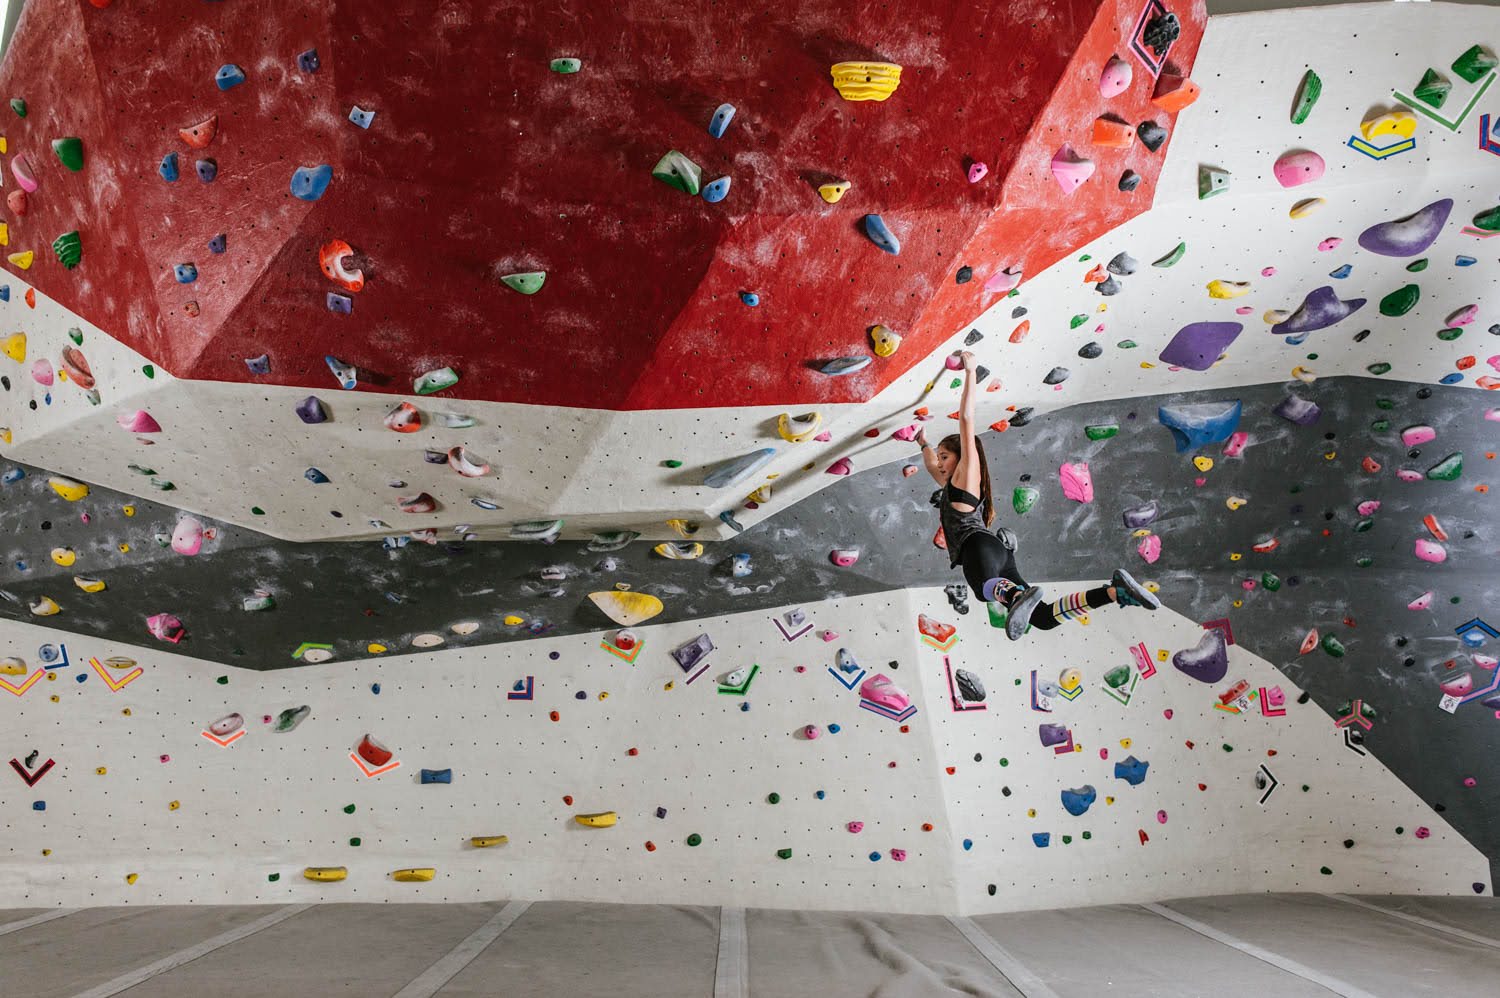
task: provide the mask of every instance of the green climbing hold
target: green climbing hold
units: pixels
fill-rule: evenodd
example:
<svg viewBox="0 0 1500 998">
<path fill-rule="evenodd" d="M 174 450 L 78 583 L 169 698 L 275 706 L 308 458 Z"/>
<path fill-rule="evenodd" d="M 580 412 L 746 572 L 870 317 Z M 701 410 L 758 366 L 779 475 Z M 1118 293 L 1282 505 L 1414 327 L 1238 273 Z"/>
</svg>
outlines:
<svg viewBox="0 0 1500 998">
<path fill-rule="evenodd" d="M 1181 260 L 1185 254 L 1187 247 L 1185 241 L 1178 244 L 1174 249 L 1164 256 L 1153 262 L 1152 266 L 1162 268 L 1168 268 L 1173 266 Z"/>
<path fill-rule="evenodd" d="M 1406 267 L 1406 271 L 1414 273 L 1424 271 L 1427 267 L 1429 262 L 1427 258 L 1422 258 L 1409 263 Z"/>
<path fill-rule="evenodd" d="M 779 803 L 781 799 L 779 793 L 774 792 L 769 794 L 767 798 L 768 803 L 773 804 L 773 805 Z"/>
<path fill-rule="evenodd" d="M 702 840 L 701 836 L 697 833 L 691 833 L 686 840 L 686 844 L 691 847 L 695 847 L 701 844 Z"/>
<path fill-rule="evenodd" d="M 1386 432 L 1390 430 L 1391 424 L 1389 419 L 1379 419 L 1371 422 L 1371 430 L 1375 432 Z"/>
<path fill-rule="evenodd" d="M 221 676 L 216 679 L 216 683 L 220 685 L 228 685 L 229 679 L 227 675 L 225 676 Z"/>
<path fill-rule="evenodd" d="M 82 247 L 80 233 L 75 230 L 64 233 L 56 238 L 52 244 L 53 251 L 59 261 L 65 268 L 70 270 L 76 268 L 81 260 Z"/>
<path fill-rule="evenodd" d="M 1012 503 L 1016 514 L 1024 514 L 1034 507 L 1040 496 L 1039 490 L 1033 487 L 1025 486 L 1018 486 L 1013 491 Z"/>
<path fill-rule="evenodd" d="M 1380 398 L 1376 400 L 1376 407 L 1385 410 L 1392 410 L 1395 406 L 1394 400 L 1387 398 Z"/>
<path fill-rule="evenodd" d="M 347 804 L 343 809 L 344 813 L 349 814 L 355 813 L 356 809 L 356 805 L 352 804 Z"/>
<path fill-rule="evenodd" d="M 83 341 L 83 334 L 80 328 L 74 327 L 70 327 L 67 332 L 69 337 L 75 345 L 81 345 Z"/>
<path fill-rule="evenodd" d="M 1344 657 L 1346 651 L 1345 647 L 1336 636 L 1329 634 L 1324 636 L 1320 643 L 1324 652 L 1333 657 L 1338 658 Z"/>
<path fill-rule="evenodd" d="M 701 168 L 685 155 L 675 150 L 669 150 L 653 168 L 652 173 L 654 177 L 683 192 L 692 195 L 699 195 L 701 188 Z"/>
<path fill-rule="evenodd" d="M 1076 329 L 1083 324 L 1087 322 L 1089 318 L 1087 314 L 1077 314 L 1070 319 L 1070 329 Z"/>
<path fill-rule="evenodd" d="M 27 117 L 28 109 L 26 101 L 22 98 L 11 98 L 9 102 L 11 108 L 17 116 L 23 118 Z"/>
<path fill-rule="evenodd" d="M 1064 845 L 1071 844 L 1072 840 L 1072 835 L 1063 835 L 1061 840 Z"/>
<path fill-rule="evenodd" d="M 990 625 L 995 628 L 1004 629 L 1006 626 L 1008 618 L 1006 610 L 997 602 L 991 602 L 986 604 L 988 612 Z"/>
<path fill-rule="evenodd" d="M 1332 875 L 1333 871 L 1327 866 L 1320 867 L 1320 873 L 1324 875 Z"/>
<path fill-rule="evenodd" d="M 1085 840 L 1091 840 L 1092 836 L 1090 831 L 1084 831 L 1081 837 Z"/>
<path fill-rule="evenodd" d="M 549 67 L 552 72 L 565 75 L 577 73 L 581 70 L 582 64 L 580 59 L 576 58 L 558 58 L 550 61 Z"/>
<path fill-rule="evenodd" d="M 1500 231 L 1500 205 L 1473 217 L 1472 222 L 1474 227 L 1487 231 Z"/>
<path fill-rule="evenodd" d="M 252 515 L 262 516 L 266 515 L 264 510 L 257 506 L 252 506 L 251 511 Z"/>
<path fill-rule="evenodd" d="M 959 388 L 962 384 L 962 379 L 955 378 L 950 381 L 949 386 L 950 390 Z"/>
<path fill-rule="evenodd" d="M 361 838 L 357 837 L 353 837 L 349 839 L 349 845 L 353 847 L 359 847 L 362 842 Z"/>
<path fill-rule="evenodd" d="M 1305 793 L 1310 791 L 1310 785 L 1301 785 L 1301 791 Z"/>
<path fill-rule="evenodd" d="M 1374 563 L 1373 558 L 1366 556 L 1357 559 L 1356 562 L 1357 567 L 1364 568 L 1372 567 Z"/>
<path fill-rule="evenodd" d="M 446 367 L 427 372 L 414 380 L 414 390 L 417 394 L 428 395 L 447 389 L 458 383 L 459 375 L 450 367 Z"/>
<path fill-rule="evenodd" d="M 1222 193 L 1229 189 L 1231 176 L 1228 171 L 1208 166 L 1200 166 L 1198 178 L 1198 194 L 1199 200 L 1204 200 Z"/>
<path fill-rule="evenodd" d="M 148 379 L 154 379 L 155 373 L 154 365 L 148 364 L 142 366 L 142 371 Z"/>
<path fill-rule="evenodd" d="M 1282 584 L 1280 577 L 1270 572 L 1262 573 L 1261 580 L 1261 585 L 1265 590 L 1273 592 L 1279 591 Z"/>
<path fill-rule="evenodd" d="M 1129 681 L 1131 674 L 1131 668 L 1126 665 L 1120 665 L 1106 672 L 1104 678 L 1107 685 L 1114 689 L 1118 689 L 1122 687 Z"/>
<path fill-rule="evenodd" d="M 1428 68 L 1413 92 L 1413 96 L 1434 108 L 1441 108 L 1447 98 L 1452 87 L 1452 83 L 1432 68 Z"/>
<path fill-rule="evenodd" d="M 1367 372 L 1376 376 L 1380 376 L 1389 373 L 1392 369 L 1392 365 L 1385 362 L 1378 362 L 1366 366 Z"/>
<path fill-rule="evenodd" d="M 1116 346 L 1120 349 L 1133 349 L 1137 347 L 1137 343 L 1129 338 L 1118 342 Z"/>
<path fill-rule="evenodd" d="M 1452 63 L 1451 68 L 1454 73 L 1469 83 L 1477 83 L 1487 74 L 1497 67 L 1496 57 L 1484 50 L 1481 46 L 1476 44 L 1464 52 Z"/>
<path fill-rule="evenodd" d="M 78 172 L 83 168 L 84 160 L 82 139 L 73 135 L 52 140 L 52 147 L 54 152 L 65 167 L 74 172 Z"/>
<path fill-rule="evenodd" d="M 1416 304 L 1420 297 L 1420 288 L 1414 284 L 1408 284 L 1390 293 L 1380 300 L 1379 307 L 1380 313 L 1387 316 L 1395 317 L 1405 314 Z"/>
<path fill-rule="evenodd" d="M 1291 114 L 1291 124 L 1303 124 L 1321 95 L 1322 86 L 1321 81 L 1315 71 L 1308 69 L 1301 82 Z"/>
<path fill-rule="evenodd" d="M 791 848 L 784 848 L 777 851 L 777 855 L 780 859 L 785 860 L 792 858 L 793 852 Z"/>
<path fill-rule="evenodd" d="M 278 882 L 280 878 L 280 873 L 270 873 L 267 878 L 269 882 Z"/>
<path fill-rule="evenodd" d="M 999 765 L 1002 767 L 1008 767 L 1008 759 L 1003 757 L 999 761 Z"/>
<path fill-rule="evenodd" d="M 1373 528 L 1374 520 L 1369 518 L 1358 520 L 1354 527 L 1354 532 L 1359 533 L 1367 532 Z"/>
<path fill-rule="evenodd" d="M 502 276 L 501 281 L 510 288 L 524 295 L 534 295 L 541 289 L 546 279 L 546 272 L 542 271 L 516 273 Z"/>
<path fill-rule="evenodd" d="M 663 467 L 672 468 L 680 468 L 684 463 L 680 460 L 674 459 L 668 459 L 661 462 Z"/>
<path fill-rule="evenodd" d="M 1442 481 L 1454 481 L 1461 477 L 1463 466 L 1463 457 L 1461 451 L 1449 455 L 1437 464 L 1427 470 L 1426 476 L 1429 480 Z"/>
<path fill-rule="evenodd" d="M 1115 423 L 1090 425 L 1085 427 L 1085 433 L 1087 438 L 1092 441 L 1096 441 L 1108 439 L 1117 435 L 1119 431 L 1119 425 Z"/>
<path fill-rule="evenodd" d="M 1436 335 L 1438 339 L 1446 342 L 1458 339 L 1463 333 L 1463 329 L 1459 327 L 1450 327 L 1439 330 Z"/>
<path fill-rule="evenodd" d="M 1222 745 L 1222 749 L 1226 752 L 1231 752 L 1234 750 L 1232 745 L 1225 743 Z"/>
</svg>

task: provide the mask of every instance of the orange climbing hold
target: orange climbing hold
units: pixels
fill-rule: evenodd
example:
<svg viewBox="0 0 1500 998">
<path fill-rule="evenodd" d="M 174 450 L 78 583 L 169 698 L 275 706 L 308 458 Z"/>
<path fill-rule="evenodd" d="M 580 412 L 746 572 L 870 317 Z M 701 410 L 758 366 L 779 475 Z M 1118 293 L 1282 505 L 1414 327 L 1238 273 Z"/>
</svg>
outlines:
<svg viewBox="0 0 1500 998">
<path fill-rule="evenodd" d="M 1163 110 L 1173 113 L 1179 112 L 1189 106 L 1197 100 L 1201 93 L 1200 87 L 1189 79 L 1179 75 L 1163 73 L 1158 79 L 1151 102 Z"/>
<path fill-rule="evenodd" d="M 1128 148 L 1134 140 L 1135 131 L 1129 123 L 1102 116 L 1095 119 L 1093 127 L 1092 141 L 1094 145 L 1112 148 Z"/>
<path fill-rule="evenodd" d="M 345 240 L 336 239 L 323 244 L 319 250 L 319 260 L 322 271 L 329 279 L 349 291 L 358 292 L 364 288 L 364 275 L 361 269 L 349 269 L 344 266 L 344 260 L 353 256 L 354 250 Z"/>
<path fill-rule="evenodd" d="M 216 135 L 218 120 L 216 114 L 196 124 L 180 129 L 178 133 L 183 142 L 193 149 L 202 149 L 211 144 Z"/>
<path fill-rule="evenodd" d="M 1010 334 L 1009 341 L 1013 344 L 1018 344 L 1022 342 L 1030 331 L 1031 325 L 1029 320 L 1023 320 Z"/>
</svg>

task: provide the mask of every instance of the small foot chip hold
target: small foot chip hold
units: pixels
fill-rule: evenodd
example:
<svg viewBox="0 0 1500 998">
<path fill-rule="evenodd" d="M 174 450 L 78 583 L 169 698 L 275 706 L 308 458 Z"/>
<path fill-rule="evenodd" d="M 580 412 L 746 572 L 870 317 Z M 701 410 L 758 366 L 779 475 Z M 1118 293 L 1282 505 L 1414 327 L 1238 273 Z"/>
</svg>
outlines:
<svg viewBox="0 0 1500 998">
<path fill-rule="evenodd" d="M 341 867 L 310 867 L 304 868 L 303 875 L 307 880 L 318 882 L 332 882 L 345 880 L 347 876 L 347 868 Z"/>
<path fill-rule="evenodd" d="M 576 823 L 587 827 L 600 828 L 612 827 L 616 825 L 618 818 L 617 812 L 612 811 L 575 815 L 574 819 Z"/>
<path fill-rule="evenodd" d="M 547 275 L 545 271 L 533 271 L 531 272 L 521 272 L 505 275 L 500 278 L 505 285 L 518 293 L 529 296 L 538 293 L 544 285 Z"/>
<path fill-rule="evenodd" d="M 475 848 L 488 848 L 508 844 L 508 837 L 504 835 L 498 835 L 496 836 L 477 836 L 471 837 L 469 841 L 471 846 Z"/>
<path fill-rule="evenodd" d="M 836 63 L 830 69 L 833 85 L 845 101 L 885 101 L 894 93 L 900 84 L 902 69 L 900 65 L 884 62 L 851 61 Z"/>
</svg>

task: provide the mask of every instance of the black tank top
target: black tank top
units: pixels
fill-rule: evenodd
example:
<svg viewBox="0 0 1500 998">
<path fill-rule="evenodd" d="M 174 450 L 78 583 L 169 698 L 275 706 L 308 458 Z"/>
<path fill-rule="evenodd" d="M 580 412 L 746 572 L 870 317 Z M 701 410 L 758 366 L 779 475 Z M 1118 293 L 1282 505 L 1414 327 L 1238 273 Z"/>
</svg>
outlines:
<svg viewBox="0 0 1500 998">
<path fill-rule="evenodd" d="M 989 533 L 985 520 L 985 504 L 977 497 L 955 486 L 950 483 L 934 493 L 931 502 L 939 508 L 941 522 L 950 559 L 950 568 L 960 564 L 961 549 L 967 539 L 977 533 Z M 969 512 L 958 511 L 953 506 L 954 501 L 973 506 L 973 510 Z"/>
</svg>

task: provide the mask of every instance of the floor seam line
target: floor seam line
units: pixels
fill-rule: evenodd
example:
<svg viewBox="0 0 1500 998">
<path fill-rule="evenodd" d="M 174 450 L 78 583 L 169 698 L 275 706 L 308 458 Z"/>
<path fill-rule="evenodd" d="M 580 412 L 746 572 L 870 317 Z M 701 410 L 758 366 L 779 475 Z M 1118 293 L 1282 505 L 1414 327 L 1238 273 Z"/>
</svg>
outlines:
<svg viewBox="0 0 1500 998">
<path fill-rule="evenodd" d="M 719 929 L 713 994 L 714 998 L 748 998 L 748 937 L 745 908 L 724 906 L 719 910 Z"/>
<path fill-rule="evenodd" d="M 946 916 L 948 921 L 1013 988 L 1027 998 L 1059 998 L 1056 992 L 1040 977 L 1027 967 L 1007 949 L 970 918 L 961 916 Z"/>
<path fill-rule="evenodd" d="M 530 907 L 533 902 L 512 900 L 453 948 L 400 990 L 393 998 L 431 998 L 476 959 L 520 918 Z"/>
<path fill-rule="evenodd" d="M 1500 949 L 1500 940 L 1485 936 L 1419 916 L 1386 908 L 1351 896 L 1339 894 L 1323 894 L 1321 896 L 1423 926 L 1433 930 L 1493 948 Z"/>
<path fill-rule="evenodd" d="M 67 908 L 50 911 L 13 922 L 0 924 L 0 936 L 66 917 L 80 910 L 75 908 Z"/>
</svg>

